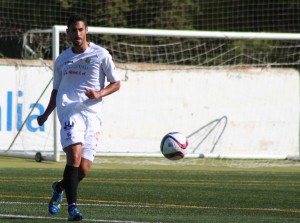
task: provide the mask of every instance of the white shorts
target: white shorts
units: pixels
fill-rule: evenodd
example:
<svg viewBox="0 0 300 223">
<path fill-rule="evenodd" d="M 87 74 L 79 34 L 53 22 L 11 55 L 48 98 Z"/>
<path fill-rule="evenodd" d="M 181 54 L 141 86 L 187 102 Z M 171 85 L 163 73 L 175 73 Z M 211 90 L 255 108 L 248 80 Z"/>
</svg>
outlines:
<svg viewBox="0 0 300 223">
<path fill-rule="evenodd" d="M 97 145 L 99 141 L 101 125 L 100 119 L 96 115 L 88 116 L 81 113 L 76 113 L 78 114 L 73 114 L 69 117 L 65 117 L 61 123 L 61 131 L 60 129 L 61 142 L 63 149 L 73 144 L 82 143 L 83 147 L 82 157 L 89 160 L 93 162 L 96 151 Z"/>
</svg>

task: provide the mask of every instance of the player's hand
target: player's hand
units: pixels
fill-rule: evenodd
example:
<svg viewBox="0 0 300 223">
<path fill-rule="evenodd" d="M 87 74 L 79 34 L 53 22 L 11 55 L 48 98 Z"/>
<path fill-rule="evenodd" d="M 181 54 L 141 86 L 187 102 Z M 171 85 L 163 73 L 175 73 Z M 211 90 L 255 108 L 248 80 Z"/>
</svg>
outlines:
<svg viewBox="0 0 300 223">
<path fill-rule="evenodd" d="M 46 117 L 43 115 L 37 117 L 37 122 L 39 126 L 41 126 L 46 122 L 48 117 Z"/>
<path fill-rule="evenodd" d="M 85 95 L 90 99 L 98 99 L 99 97 L 99 93 L 98 92 L 91 89 L 89 89 L 85 88 L 86 92 L 85 90 Z"/>
</svg>

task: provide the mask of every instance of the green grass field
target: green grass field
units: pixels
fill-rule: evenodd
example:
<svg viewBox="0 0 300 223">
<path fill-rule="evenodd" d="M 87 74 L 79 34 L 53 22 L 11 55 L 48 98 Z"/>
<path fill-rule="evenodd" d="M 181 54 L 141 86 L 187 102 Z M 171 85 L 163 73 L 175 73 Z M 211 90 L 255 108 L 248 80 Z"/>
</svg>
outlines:
<svg viewBox="0 0 300 223">
<path fill-rule="evenodd" d="M 208 223 L 255 223 L 259 222 L 276 223 L 287 223 L 300 222 L 300 163 L 295 161 L 239 160 L 217 160 L 185 159 L 181 161 L 171 161 L 161 158 L 120 158 L 105 157 L 97 159 L 88 177 L 79 186 L 79 208 L 84 214 L 84 222 L 140 223 L 152 222 L 183 223 L 203 222 Z M 67 212 L 67 207 L 64 202 L 61 212 L 56 215 L 48 215 L 47 208 L 51 193 L 51 184 L 62 176 L 64 163 L 44 162 L 38 163 L 32 160 L 4 157 L 0 157 L 0 223 L 13 222 L 31 223 L 36 222 L 66 222 Z"/>
</svg>

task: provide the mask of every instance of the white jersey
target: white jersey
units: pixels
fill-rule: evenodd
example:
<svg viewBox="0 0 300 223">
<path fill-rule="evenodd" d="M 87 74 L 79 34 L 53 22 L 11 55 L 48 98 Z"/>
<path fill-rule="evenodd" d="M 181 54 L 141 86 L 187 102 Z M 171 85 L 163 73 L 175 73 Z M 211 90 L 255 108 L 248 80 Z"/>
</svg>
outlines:
<svg viewBox="0 0 300 223">
<path fill-rule="evenodd" d="M 112 83 L 119 81 L 119 77 L 116 75 L 114 63 L 111 56 L 107 50 L 93 43 L 89 43 L 89 47 L 83 53 L 77 54 L 73 53 L 71 48 L 69 48 L 60 54 L 60 56 L 56 59 L 54 69 L 54 74 L 53 89 L 58 90 L 56 100 L 57 113 L 60 121 L 67 115 L 79 112 L 86 112 L 89 114 L 99 114 L 101 110 L 102 99 L 89 99 L 85 94 L 86 88 L 98 91 L 105 87 L 105 81 Z"/>
</svg>

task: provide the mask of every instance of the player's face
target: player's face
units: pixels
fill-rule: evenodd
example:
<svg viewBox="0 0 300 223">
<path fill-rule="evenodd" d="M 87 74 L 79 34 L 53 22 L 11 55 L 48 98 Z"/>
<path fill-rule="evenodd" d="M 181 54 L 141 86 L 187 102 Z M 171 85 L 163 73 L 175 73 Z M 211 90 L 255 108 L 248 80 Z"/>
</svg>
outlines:
<svg viewBox="0 0 300 223">
<path fill-rule="evenodd" d="M 86 37 L 87 32 L 88 34 L 88 30 L 83 21 L 79 21 L 69 27 L 67 30 L 67 33 L 69 37 L 72 42 L 74 47 L 84 47 L 87 42 Z"/>
</svg>

